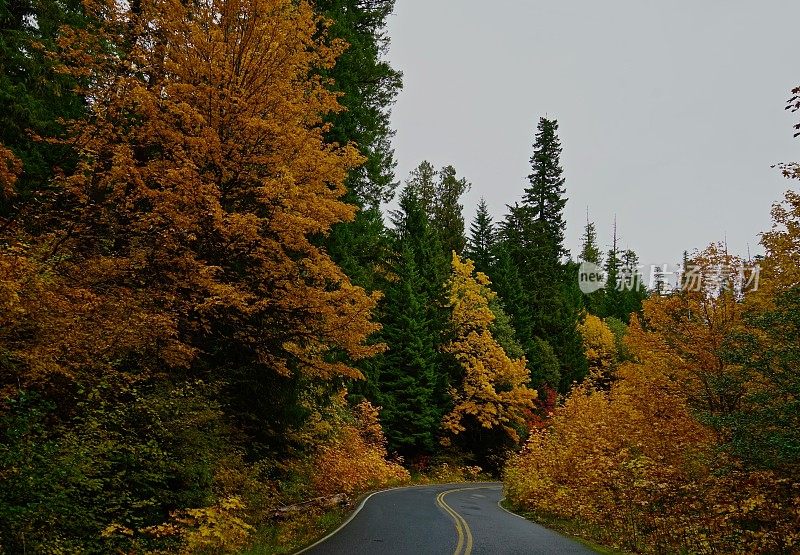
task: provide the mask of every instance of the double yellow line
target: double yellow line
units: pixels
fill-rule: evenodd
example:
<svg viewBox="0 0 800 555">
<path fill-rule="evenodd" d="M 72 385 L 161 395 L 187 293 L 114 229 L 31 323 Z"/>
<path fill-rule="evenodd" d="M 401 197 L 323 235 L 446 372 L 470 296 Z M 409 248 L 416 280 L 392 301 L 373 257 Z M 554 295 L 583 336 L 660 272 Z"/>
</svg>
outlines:
<svg viewBox="0 0 800 555">
<path fill-rule="evenodd" d="M 454 555 L 470 555 L 473 548 L 473 537 L 469 526 L 464 518 L 451 507 L 446 502 L 444 498 L 449 494 L 461 491 L 480 488 L 460 488 L 441 492 L 436 499 L 436 503 L 448 513 L 453 518 L 458 536 L 458 543 Z"/>
</svg>

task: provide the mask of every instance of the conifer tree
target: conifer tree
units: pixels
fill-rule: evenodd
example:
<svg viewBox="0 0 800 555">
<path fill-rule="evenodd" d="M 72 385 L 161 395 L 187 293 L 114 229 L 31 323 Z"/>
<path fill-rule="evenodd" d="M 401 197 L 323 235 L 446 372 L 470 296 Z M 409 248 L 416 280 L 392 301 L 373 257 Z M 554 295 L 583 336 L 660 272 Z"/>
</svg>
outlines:
<svg viewBox="0 0 800 555">
<path fill-rule="evenodd" d="M 489 275 L 494 288 L 502 302 L 505 311 L 509 317 L 518 341 L 527 354 L 530 350 L 534 336 L 530 314 L 526 309 L 526 296 L 519 270 L 512 258 L 506 241 L 500 241 L 493 246 L 492 253 L 492 265 Z"/>
<path fill-rule="evenodd" d="M 389 349 L 380 361 L 374 375 L 378 392 L 377 402 L 384 407 L 383 419 L 391 448 L 409 457 L 432 451 L 436 432 L 446 401 L 450 378 L 438 350 L 446 324 L 445 293 L 444 285 L 447 278 L 447 267 L 438 236 L 430 224 L 424 203 L 413 183 L 409 183 L 401 193 L 399 210 L 393 213 L 393 247 L 395 261 L 391 268 L 392 277 L 387 284 L 385 298 L 381 305 L 381 322 L 384 328 L 380 335 Z"/>
<path fill-rule="evenodd" d="M 595 224 L 589 221 L 587 215 L 587 220 L 582 239 L 582 247 L 580 255 L 580 261 L 600 266 L 602 261 L 602 256 L 601 251 L 597 243 L 597 236 Z M 585 308 L 591 313 L 596 314 L 602 309 L 604 291 L 601 289 L 584 295 L 582 301 Z"/>
<path fill-rule="evenodd" d="M 463 178 L 458 178 L 455 168 L 451 166 L 445 166 L 439 173 L 439 180 L 436 185 L 432 221 L 440 240 L 443 249 L 448 258 L 454 251 L 461 256 L 466 245 L 465 228 L 461 198 L 470 188 L 470 184 Z"/>
<path fill-rule="evenodd" d="M 398 258 L 394 268 L 396 281 L 386 288 L 385 298 L 381 307 L 383 328 L 380 336 L 388 346 L 387 352 L 381 357 L 379 373 L 372 378 L 377 381 L 378 401 L 382 407 L 381 417 L 390 448 L 406 456 L 413 456 L 420 453 L 430 453 L 434 447 L 436 431 L 441 414 L 435 401 L 438 355 L 428 316 L 427 306 L 428 300 L 411 245 L 401 244 Z"/>
<path fill-rule="evenodd" d="M 554 350 L 561 366 L 561 389 L 567 388 L 563 380 L 581 379 L 585 374 L 586 368 L 577 327 L 581 306 L 572 299 L 573 286 L 566 281 L 574 276 L 561 259 L 568 253 L 563 245 L 565 224 L 562 213 L 566 203 L 563 171 L 560 164 L 561 144 L 557 134 L 558 122 L 541 117 L 538 127 L 531 162 L 533 171 L 529 177 L 530 184 L 524 191 L 522 203 L 509 206 L 509 213 L 501 227 L 501 239 L 522 283 L 522 302 L 506 304 L 517 330 L 519 339 L 529 357 L 534 360 L 537 348 L 535 336 L 548 342 Z"/>
<path fill-rule="evenodd" d="M 522 203 L 531 210 L 533 218 L 540 226 L 537 239 L 541 240 L 544 247 L 550 249 L 549 255 L 557 260 L 566 252 L 563 246 L 565 223 L 563 217 L 563 210 L 566 204 L 563 170 L 560 164 L 560 156 L 562 152 L 560 140 L 557 134 L 558 124 L 556 120 L 541 118 L 538 126 L 534 151 L 531 161 L 533 171 L 529 176 L 530 186 L 525 189 Z"/>
<path fill-rule="evenodd" d="M 85 109 L 84 97 L 76 92 L 77 80 L 72 76 L 56 70 L 54 61 L 49 58 L 46 51 L 54 49 L 62 26 L 79 27 L 85 25 L 87 18 L 80 0 L 19 0 L 0 4 L 0 144 L 11 150 L 21 163 L 13 197 L 0 189 L 0 218 L 16 216 L 34 191 L 43 189 L 57 168 L 69 172 L 77 161 L 74 152 L 69 145 L 34 138 L 50 139 L 63 137 L 66 131 L 62 121 L 82 117 Z M 27 223 L 21 215 L 16 222 Z"/>
<path fill-rule="evenodd" d="M 492 251 L 495 243 L 495 237 L 494 224 L 488 210 L 487 202 L 482 198 L 479 203 L 475 217 L 470 226 L 470 235 L 466 250 L 466 256 L 474 262 L 476 271 L 484 273 L 488 275 L 492 272 L 491 270 L 493 259 Z"/>
<path fill-rule="evenodd" d="M 640 312 L 642 308 L 642 303 L 647 297 L 647 292 L 639 266 L 639 260 L 637 255 L 632 249 L 628 249 L 623 252 L 621 263 L 623 278 L 622 307 L 623 313 L 619 315 L 620 319 L 626 322 L 630 321 L 631 314 Z"/>
<path fill-rule="evenodd" d="M 332 80 L 332 88 L 341 94 L 339 101 L 345 109 L 329 116 L 328 120 L 332 125 L 327 135 L 328 141 L 342 145 L 354 143 L 365 158 L 364 163 L 350 172 L 346 185 L 351 196 L 346 199 L 364 208 L 379 208 L 380 203 L 391 200 L 396 186 L 394 171 L 396 165 L 391 140 L 394 134 L 390 124 L 391 108 L 402 87 L 402 73 L 392 68 L 386 58 L 390 41 L 386 31 L 387 19 L 394 10 L 395 0 L 312 0 L 316 11 L 327 18 L 326 33 L 330 40 L 343 40 L 348 46 L 336 60 L 336 65 L 322 74 Z"/>
<path fill-rule="evenodd" d="M 491 325 L 490 330 L 493 336 L 509 357 L 516 359 L 524 357 L 525 353 L 522 347 L 516 338 L 516 332 L 513 327 L 510 318 L 503 308 L 501 301 L 496 296 L 489 301 L 489 307 L 494 316 L 494 320 Z"/>
<path fill-rule="evenodd" d="M 604 318 L 611 316 L 619 318 L 627 322 L 627 318 L 622 317 L 624 310 L 623 306 L 624 302 L 620 284 L 622 269 L 622 262 L 621 258 L 622 254 L 618 245 L 617 225 L 615 219 L 611 247 L 607 253 L 605 264 L 604 266 L 606 278 L 601 310 L 599 316 Z"/>
<path fill-rule="evenodd" d="M 410 173 L 405 185 L 404 191 L 409 194 L 413 193 L 418 200 L 424 214 L 432 220 L 436 198 L 437 182 L 439 179 L 439 173 L 429 161 L 423 161 L 414 169 Z"/>
<path fill-rule="evenodd" d="M 602 254 L 597 243 L 597 236 L 595 224 L 587 220 L 586 225 L 584 229 L 584 233 L 582 237 L 582 247 L 580 255 L 580 260 L 594 264 L 599 265 L 601 264 Z"/>
<path fill-rule="evenodd" d="M 339 101 L 345 109 L 328 115 L 327 120 L 331 126 L 326 135 L 327 142 L 341 144 L 355 144 L 365 161 L 351 170 L 345 183 L 347 191 L 343 199 L 359 208 L 353 221 L 336 224 L 326 241 L 329 253 L 353 282 L 371 291 L 383 289 L 382 274 L 389 256 L 389 243 L 379 203 L 392 199 L 396 186 L 394 171 L 396 166 L 391 141 L 394 134 L 390 124 L 391 107 L 402 86 L 402 73 L 392 68 L 386 58 L 389 42 L 385 29 L 387 19 L 394 9 L 394 0 L 375 0 L 367 3 L 357 0 L 315 0 L 313 4 L 317 12 L 326 17 L 326 33 L 330 40 L 344 40 L 348 46 L 337 59 L 336 65 L 321 72 L 324 77 L 331 79 L 333 89 L 341 94 Z"/>
</svg>

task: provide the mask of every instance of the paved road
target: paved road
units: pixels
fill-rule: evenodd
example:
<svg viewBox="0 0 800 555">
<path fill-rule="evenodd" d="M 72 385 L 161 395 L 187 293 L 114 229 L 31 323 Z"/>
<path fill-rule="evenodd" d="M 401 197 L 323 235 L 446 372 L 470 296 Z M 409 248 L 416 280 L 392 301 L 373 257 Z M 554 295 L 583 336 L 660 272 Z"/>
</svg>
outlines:
<svg viewBox="0 0 800 555">
<path fill-rule="evenodd" d="M 439 554 L 443 555 L 560 554 L 592 554 L 591 550 L 550 530 L 505 511 L 497 504 L 503 495 L 500 483 L 477 484 L 458 484 L 412 487 L 379 492 L 367 498 L 348 523 L 322 541 L 301 553 L 308 555 L 408 555 Z"/>
</svg>

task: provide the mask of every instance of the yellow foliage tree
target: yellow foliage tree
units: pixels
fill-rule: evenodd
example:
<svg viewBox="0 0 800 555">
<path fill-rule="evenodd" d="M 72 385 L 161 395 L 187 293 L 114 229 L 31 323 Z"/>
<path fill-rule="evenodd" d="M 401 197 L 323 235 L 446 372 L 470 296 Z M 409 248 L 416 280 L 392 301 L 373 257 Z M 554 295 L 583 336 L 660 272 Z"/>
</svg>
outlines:
<svg viewBox="0 0 800 555">
<path fill-rule="evenodd" d="M 800 193 L 790 190 L 785 193 L 784 201 L 773 206 L 772 211 L 773 226 L 771 230 L 762 234 L 762 244 L 766 251 L 765 256 L 761 264 L 761 273 L 757 290 L 754 295 L 762 303 L 789 289 L 800 285 Z"/>
<path fill-rule="evenodd" d="M 600 318 L 592 314 L 586 314 L 584 320 L 577 325 L 583 340 L 583 347 L 588 362 L 589 374 L 592 380 L 599 385 L 607 385 L 611 378 L 612 371 L 617 358 L 615 337 L 608 325 Z"/>
<path fill-rule="evenodd" d="M 489 289 L 489 280 L 483 273 L 475 273 L 473 261 L 463 261 L 453 252 L 452 273 L 449 282 L 449 305 L 452 310 L 450 323 L 454 338 L 442 348 L 455 358 L 461 370 L 461 383 L 450 389 L 454 407 L 443 419 L 443 427 L 449 434 L 457 435 L 467 431 L 472 426 L 487 429 L 502 428 L 514 442 L 519 440 L 518 429 L 525 426 L 524 410 L 532 408 L 537 392 L 527 387 L 530 379 L 524 358 L 511 360 L 493 337 L 489 329 L 495 317 L 488 305 L 497 295 Z"/>
</svg>

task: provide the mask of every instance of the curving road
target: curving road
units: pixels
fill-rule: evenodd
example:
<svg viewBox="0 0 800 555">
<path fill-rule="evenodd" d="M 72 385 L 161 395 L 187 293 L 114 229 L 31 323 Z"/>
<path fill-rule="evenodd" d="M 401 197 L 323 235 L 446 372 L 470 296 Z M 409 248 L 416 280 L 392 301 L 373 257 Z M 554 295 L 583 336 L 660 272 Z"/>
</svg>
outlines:
<svg viewBox="0 0 800 555">
<path fill-rule="evenodd" d="M 502 486 L 498 482 L 420 486 L 383 491 L 368 496 L 347 522 L 336 531 L 301 552 L 308 555 L 404 555 L 439 554 L 446 555 L 517 554 L 521 555 L 548 554 L 590 554 L 594 552 L 580 544 L 504 510 L 498 504 L 502 496 Z"/>
</svg>

